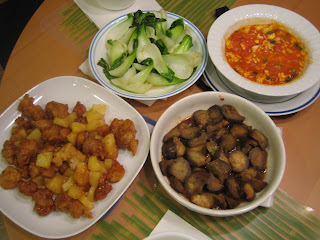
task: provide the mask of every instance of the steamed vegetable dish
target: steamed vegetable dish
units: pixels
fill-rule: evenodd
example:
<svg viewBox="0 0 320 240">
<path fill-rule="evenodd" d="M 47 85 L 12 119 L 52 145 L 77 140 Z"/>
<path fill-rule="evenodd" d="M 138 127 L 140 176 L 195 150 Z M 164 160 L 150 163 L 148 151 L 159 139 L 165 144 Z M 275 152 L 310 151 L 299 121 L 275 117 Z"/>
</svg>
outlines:
<svg viewBox="0 0 320 240">
<path fill-rule="evenodd" d="M 221 106 L 214 105 L 208 109 L 195 111 L 190 118 L 184 120 L 166 134 L 163 139 L 162 152 L 163 159 L 159 163 L 162 174 L 168 177 L 171 186 L 178 192 L 187 198 L 193 203 L 206 208 L 217 209 L 232 209 L 236 207 L 244 201 L 251 201 L 255 199 L 256 193 L 261 191 L 267 184 L 264 180 L 267 169 L 267 160 L 268 154 L 267 150 L 269 145 L 268 140 L 262 132 L 244 123 L 245 117 L 239 114 L 236 108 L 226 104 Z"/>
<path fill-rule="evenodd" d="M 254 82 L 267 85 L 282 85 L 291 82 L 302 74 L 306 63 L 306 58 L 307 54 L 306 49 L 302 41 L 295 36 L 285 27 L 276 22 L 265 24 L 261 24 L 247 25 L 243 26 L 234 32 L 226 39 L 225 48 L 225 55 L 228 63 L 234 70 L 244 77 Z"/>
<path fill-rule="evenodd" d="M 83 103 L 77 102 L 72 111 L 68 112 L 68 105 L 53 101 L 47 103 L 44 109 L 39 105 L 33 105 L 33 99 L 26 94 L 19 104 L 18 108 L 22 115 L 15 120 L 15 125 L 12 129 L 10 138 L 4 142 L 1 153 L 8 166 L 0 175 L 0 186 L 4 189 L 12 189 L 17 188 L 21 194 L 31 197 L 35 203 L 34 210 L 39 216 L 47 216 L 53 211 L 63 211 L 68 213 L 74 218 L 85 216 L 91 218 L 95 202 L 106 198 L 113 188 L 113 183 L 119 182 L 125 174 L 125 169 L 118 161 L 118 149 L 127 149 L 135 155 L 138 145 L 138 141 L 135 137 L 136 131 L 134 123 L 128 119 L 123 120 L 114 118 L 111 123 L 105 123 L 106 104 L 93 104 L 91 109 L 87 110 Z"/>
<path fill-rule="evenodd" d="M 120 88 L 131 92 L 143 94 L 150 90 L 152 86 L 165 86 L 177 84 L 188 80 L 195 70 L 200 64 L 201 60 L 201 54 L 193 49 L 193 41 L 191 31 L 182 18 L 177 19 L 170 24 L 167 21 L 167 14 L 164 10 L 149 12 L 143 12 L 139 10 L 133 14 L 128 14 L 127 19 L 117 24 L 107 33 L 106 40 L 106 57 L 99 60 L 98 65 L 102 67 L 105 75 L 113 84 Z"/>
</svg>

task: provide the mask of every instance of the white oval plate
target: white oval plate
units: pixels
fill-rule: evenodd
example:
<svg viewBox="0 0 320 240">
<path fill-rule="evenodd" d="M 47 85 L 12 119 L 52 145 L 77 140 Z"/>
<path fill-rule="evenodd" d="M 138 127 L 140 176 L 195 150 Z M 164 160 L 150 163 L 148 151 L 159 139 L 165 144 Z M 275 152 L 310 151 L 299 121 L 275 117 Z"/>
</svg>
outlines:
<svg viewBox="0 0 320 240">
<path fill-rule="evenodd" d="M 78 100 L 89 109 L 94 104 L 107 104 L 106 122 L 109 123 L 116 117 L 120 119 L 130 118 L 135 124 L 137 131 L 137 137 L 139 144 L 136 155 L 133 157 L 130 151 L 119 150 L 118 161 L 125 167 L 125 174 L 120 182 L 113 184 L 113 189 L 105 199 L 98 201 L 94 203 L 95 207 L 92 211 L 93 215 L 92 219 L 84 217 L 77 219 L 73 219 L 70 215 L 63 212 L 53 212 L 49 215 L 45 217 L 41 217 L 33 211 L 34 203 L 31 198 L 23 195 L 16 189 L 6 190 L 0 187 L 0 211 L 22 228 L 36 235 L 47 238 L 63 238 L 78 234 L 88 228 L 101 218 L 118 200 L 130 185 L 137 175 L 142 167 L 148 155 L 149 151 L 150 134 L 146 123 L 140 114 L 130 105 L 122 99 L 94 82 L 79 77 L 67 76 L 63 76 L 50 79 L 39 84 L 27 92 L 29 96 L 35 98 L 34 103 L 43 107 L 48 102 L 53 100 L 59 102 L 69 104 L 70 111 L 74 106 Z M 1 131 L 0 142 L 1 150 L 5 140 L 9 138 L 11 129 L 16 118 L 21 115 L 17 110 L 20 99 L 25 95 L 23 94 L 20 98 L 13 103 L 0 117 L 0 127 Z M 0 173 L 8 166 L 6 162 L 1 156 L 0 167 Z"/>
<path fill-rule="evenodd" d="M 98 61 L 102 58 L 106 58 L 106 49 L 105 44 L 107 35 L 109 30 L 119 23 L 127 19 L 127 14 L 115 19 L 100 29 L 92 41 L 89 51 L 89 64 L 92 72 L 95 77 L 100 83 L 100 84 L 109 89 L 118 95 L 128 98 L 132 99 L 141 100 L 154 100 L 166 98 L 177 94 L 185 90 L 195 83 L 199 79 L 203 72 L 205 68 L 207 61 L 208 54 L 207 49 L 207 45 L 205 40 L 202 34 L 198 28 L 192 23 L 186 19 L 180 16 L 173 13 L 167 12 L 168 26 L 176 19 L 183 18 L 184 24 L 190 28 L 192 33 L 193 43 L 194 45 L 191 49 L 194 51 L 200 52 L 202 56 L 201 64 L 197 68 L 196 70 L 188 80 L 182 83 L 174 85 L 161 87 L 152 87 L 147 93 L 143 94 L 138 94 L 129 92 L 121 89 L 111 83 L 106 77 L 103 72 L 103 68 L 97 65 Z"/>
<path fill-rule="evenodd" d="M 315 86 L 301 93 L 294 95 L 295 96 L 272 98 L 264 98 L 260 96 L 251 94 L 247 91 L 239 88 L 234 85 L 222 74 L 218 70 L 214 65 L 210 59 L 209 59 L 205 70 L 203 74 L 207 84 L 210 87 L 215 91 L 231 93 L 241 96 L 251 101 L 259 107 L 264 111 L 270 116 L 279 116 L 292 114 L 300 111 L 306 108 L 316 101 L 320 94 L 320 82 L 316 83 Z"/>
<path fill-rule="evenodd" d="M 208 50 L 210 58 L 219 71 L 228 79 L 240 87 L 254 93 L 271 96 L 287 96 L 300 93 L 315 85 L 320 79 L 318 72 L 320 67 L 320 33 L 310 22 L 301 16 L 287 9 L 271 5 L 257 4 L 251 4 L 238 7 L 228 11 L 215 20 L 210 29 L 207 38 Z M 224 52 L 225 40 L 230 34 L 244 24 L 252 24 L 258 21 L 257 19 L 261 19 L 271 21 L 273 20 L 279 22 L 295 32 L 301 37 L 306 44 L 309 56 L 311 60 L 301 77 L 291 83 L 280 86 L 268 86 L 256 83 L 246 79 L 234 71 L 226 61 Z"/>
</svg>

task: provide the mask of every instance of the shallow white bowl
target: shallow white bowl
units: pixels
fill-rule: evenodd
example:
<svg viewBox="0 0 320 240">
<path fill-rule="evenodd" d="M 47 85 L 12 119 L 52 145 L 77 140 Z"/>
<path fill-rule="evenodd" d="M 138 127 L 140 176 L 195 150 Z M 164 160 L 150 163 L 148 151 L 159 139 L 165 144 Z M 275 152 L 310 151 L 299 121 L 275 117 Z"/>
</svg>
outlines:
<svg viewBox="0 0 320 240">
<path fill-rule="evenodd" d="M 287 9 L 270 5 L 256 4 L 246 5 L 235 8 L 228 11 L 219 17 L 212 25 L 209 31 L 207 43 L 209 55 L 217 69 L 231 82 L 239 87 L 251 92 L 267 96 L 287 96 L 300 93 L 315 85 L 320 79 L 318 72 L 320 65 L 320 32 L 310 22 L 301 16 Z M 229 37 L 232 32 L 236 30 L 241 26 L 247 24 L 261 23 L 268 21 L 276 21 L 288 27 L 291 32 L 301 38 L 307 47 L 309 62 L 305 68 L 304 73 L 293 82 L 280 86 L 269 86 L 256 83 L 246 79 L 233 70 L 225 59 L 225 39 Z"/>
<path fill-rule="evenodd" d="M 189 209 L 202 214 L 221 217 L 237 215 L 247 212 L 259 206 L 261 206 L 270 199 L 278 187 L 284 174 L 286 158 L 284 143 L 278 129 L 269 116 L 253 103 L 241 97 L 229 93 L 215 92 L 201 92 L 203 93 L 194 94 L 184 98 L 171 105 L 161 116 L 157 122 L 151 136 L 150 151 L 152 166 L 159 181 L 168 194 L 172 197 L 179 203 Z M 182 121 L 192 115 L 195 110 L 206 109 L 215 104 L 221 105 L 229 104 L 235 107 L 241 115 L 245 117 L 245 123 L 261 131 L 269 140 L 267 172 L 265 180 L 268 184 L 261 192 L 257 193 L 256 198 L 251 202 L 244 202 L 234 209 L 220 210 L 201 207 L 192 203 L 183 196 L 177 192 L 171 187 L 167 177 L 162 175 L 159 164 L 162 159 L 162 148 L 164 135 Z"/>
<path fill-rule="evenodd" d="M 154 100 L 166 98 L 172 96 L 181 92 L 185 90 L 191 86 L 199 79 L 203 72 L 206 66 L 207 62 L 208 54 L 206 41 L 199 29 L 192 23 L 186 19 L 182 17 L 173 13 L 167 12 L 167 16 L 168 26 L 170 26 L 173 21 L 180 18 L 183 18 L 185 25 L 189 27 L 191 31 L 191 35 L 193 39 L 193 47 L 190 49 L 201 53 L 202 58 L 200 64 L 190 78 L 186 81 L 175 85 L 160 87 L 152 87 L 149 91 L 144 94 L 138 94 L 129 92 L 119 88 L 111 83 L 104 74 L 102 67 L 98 66 L 97 64 L 100 58 L 106 58 L 106 51 L 105 42 L 109 31 L 114 27 L 121 22 L 125 21 L 127 18 L 127 14 L 115 19 L 100 29 L 92 41 L 89 51 L 89 61 L 91 70 L 96 79 L 100 82 L 100 84 L 109 89 L 118 95 L 128 98 L 132 99 L 141 100 Z"/>
</svg>

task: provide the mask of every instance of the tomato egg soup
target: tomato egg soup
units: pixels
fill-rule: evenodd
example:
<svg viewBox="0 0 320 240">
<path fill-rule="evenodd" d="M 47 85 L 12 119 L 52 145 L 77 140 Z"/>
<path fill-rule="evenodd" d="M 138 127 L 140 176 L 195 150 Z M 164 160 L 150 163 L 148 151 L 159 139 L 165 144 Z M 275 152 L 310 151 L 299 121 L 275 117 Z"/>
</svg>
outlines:
<svg viewBox="0 0 320 240">
<path fill-rule="evenodd" d="M 237 72 L 244 77 L 254 82 L 267 85 L 282 85 L 292 81 L 294 79 L 301 75 L 305 66 L 307 53 L 303 43 L 286 29 L 285 27 L 275 22 L 271 23 L 246 25 L 241 27 L 230 35 L 226 40 L 225 45 L 225 56 L 230 66 Z"/>
</svg>

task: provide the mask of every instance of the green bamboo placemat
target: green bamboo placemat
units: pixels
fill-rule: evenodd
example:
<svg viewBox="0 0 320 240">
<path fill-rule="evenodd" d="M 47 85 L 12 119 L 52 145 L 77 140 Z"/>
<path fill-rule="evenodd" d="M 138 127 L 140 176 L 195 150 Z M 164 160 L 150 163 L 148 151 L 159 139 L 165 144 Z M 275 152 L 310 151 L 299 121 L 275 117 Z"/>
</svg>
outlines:
<svg viewBox="0 0 320 240">
<path fill-rule="evenodd" d="M 123 197 L 122 201 L 126 201 L 134 210 L 132 215 L 128 214 L 129 210 L 124 211 L 120 214 L 124 221 L 116 221 L 106 217 L 102 219 L 97 223 L 101 232 L 92 234 L 91 239 L 95 240 L 110 239 L 141 239 L 149 235 L 166 212 L 166 209 L 169 209 L 190 224 L 208 236 L 213 239 L 307 239 L 320 239 L 320 219 L 308 211 L 307 209 L 296 202 L 280 189 L 275 192 L 273 207 L 269 208 L 259 207 L 247 213 L 238 216 L 221 218 L 201 215 L 187 209 L 178 204 L 159 187 L 152 189 L 138 180 L 137 185 L 140 191 L 135 191 L 130 194 Z M 138 234 L 134 233 L 133 229 L 137 230 Z M 131 225 L 131 229 L 127 225 Z"/>
</svg>

